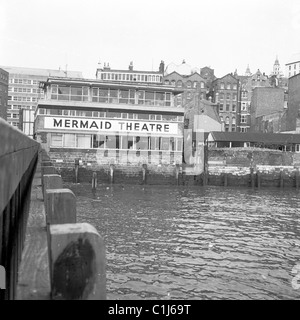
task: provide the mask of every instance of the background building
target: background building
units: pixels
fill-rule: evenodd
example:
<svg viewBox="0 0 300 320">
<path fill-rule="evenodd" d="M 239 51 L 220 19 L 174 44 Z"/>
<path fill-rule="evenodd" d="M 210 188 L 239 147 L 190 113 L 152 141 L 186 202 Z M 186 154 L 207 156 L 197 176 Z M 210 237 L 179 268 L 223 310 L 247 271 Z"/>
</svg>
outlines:
<svg viewBox="0 0 300 320">
<path fill-rule="evenodd" d="M 14 126 L 20 127 L 19 120 L 19 110 L 24 109 L 35 110 L 37 106 L 38 99 L 43 99 L 42 89 L 38 87 L 40 81 L 44 81 L 50 76 L 66 77 L 69 76 L 77 78 L 82 78 L 82 73 L 77 71 L 69 71 L 45 69 L 41 69 L 17 67 L 8 67 L 4 66 L 0 68 L 2 68 L 8 72 L 9 72 L 8 101 L 7 114 L 7 122 Z"/>
<path fill-rule="evenodd" d="M 295 75 L 289 78 L 288 91 L 288 106 L 286 116 L 286 130 L 289 131 L 293 131 L 300 132 L 300 74 Z"/>
<path fill-rule="evenodd" d="M 285 64 L 286 70 L 286 77 L 289 78 L 295 75 L 300 73 L 300 53 L 293 55 L 289 60 L 289 62 Z"/>
<path fill-rule="evenodd" d="M 213 102 L 218 104 L 218 113 L 220 117 L 221 122 L 224 122 L 224 131 L 237 131 L 237 127 L 240 124 L 237 122 L 238 116 L 239 89 L 239 80 L 231 74 L 228 74 L 223 77 L 217 79 L 212 82 L 212 88 Z"/>
<path fill-rule="evenodd" d="M 0 68 L 0 117 L 6 120 L 7 120 L 7 113 L 8 95 L 8 84 L 9 76 L 8 72 Z"/>
<path fill-rule="evenodd" d="M 265 87 L 255 87 L 253 91 L 251 102 L 250 115 L 250 120 L 251 124 L 250 128 L 250 132 L 272 133 L 276 133 L 282 131 L 286 129 L 283 123 L 283 117 L 286 111 L 284 97 L 285 92 L 283 88 Z"/>
</svg>

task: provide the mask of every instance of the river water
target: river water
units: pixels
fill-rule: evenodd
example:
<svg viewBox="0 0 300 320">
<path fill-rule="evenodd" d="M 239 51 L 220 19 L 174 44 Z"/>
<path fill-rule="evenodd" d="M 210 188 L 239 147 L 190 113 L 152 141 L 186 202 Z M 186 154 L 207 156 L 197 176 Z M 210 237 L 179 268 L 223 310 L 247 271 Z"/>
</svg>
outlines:
<svg viewBox="0 0 300 320">
<path fill-rule="evenodd" d="M 71 184 L 67 186 L 73 191 L 77 198 L 77 212 L 78 222 L 87 222 L 95 226 L 104 239 L 106 247 L 107 300 L 140 299 L 186 299 L 300 299 L 300 288 L 293 286 L 292 281 L 297 274 L 291 271 L 298 267 L 300 276 L 300 194 L 297 190 L 235 188 L 187 186 L 166 186 L 102 185 L 98 186 L 96 193 L 92 193 L 91 185 Z"/>
</svg>

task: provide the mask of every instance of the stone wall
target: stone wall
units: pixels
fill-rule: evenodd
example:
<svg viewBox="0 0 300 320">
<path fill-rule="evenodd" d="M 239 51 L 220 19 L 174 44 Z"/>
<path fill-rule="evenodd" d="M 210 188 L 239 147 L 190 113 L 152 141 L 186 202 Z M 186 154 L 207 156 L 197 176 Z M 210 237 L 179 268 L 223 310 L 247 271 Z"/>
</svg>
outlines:
<svg viewBox="0 0 300 320">
<path fill-rule="evenodd" d="M 265 187 L 276 187 L 281 186 L 281 182 L 284 187 L 296 187 L 296 176 L 300 167 L 300 153 L 288 152 L 283 152 L 278 150 L 274 150 L 253 148 L 225 148 L 223 149 L 210 149 L 208 152 L 208 164 L 207 168 L 208 178 L 208 184 L 217 185 L 224 185 L 226 180 L 227 185 L 238 186 L 251 186 L 252 180 L 253 178 L 256 186 L 257 186 L 258 182 L 257 176 L 260 175 L 260 186 Z"/>
</svg>

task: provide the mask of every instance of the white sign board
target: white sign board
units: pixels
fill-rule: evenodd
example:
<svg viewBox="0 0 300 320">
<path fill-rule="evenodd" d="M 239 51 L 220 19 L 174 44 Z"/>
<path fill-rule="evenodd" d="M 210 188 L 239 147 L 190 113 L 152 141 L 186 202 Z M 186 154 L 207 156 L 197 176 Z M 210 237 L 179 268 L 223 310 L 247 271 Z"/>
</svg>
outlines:
<svg viewBox="0 0 300 320">
<path fill-rule="evenodd" d="M 47 129 L 70 130 L 76 130 L 97 131 L 125 132 L 140 133 L 152 133 L 157 134 L 178 135 L 178 123 L 153 122 L 149 121 L 148 122 L 140 121 L 111 120 L 99 119 L 81 118 L 59 117 L 45 117 L 44 128 Z"/>
</svg>

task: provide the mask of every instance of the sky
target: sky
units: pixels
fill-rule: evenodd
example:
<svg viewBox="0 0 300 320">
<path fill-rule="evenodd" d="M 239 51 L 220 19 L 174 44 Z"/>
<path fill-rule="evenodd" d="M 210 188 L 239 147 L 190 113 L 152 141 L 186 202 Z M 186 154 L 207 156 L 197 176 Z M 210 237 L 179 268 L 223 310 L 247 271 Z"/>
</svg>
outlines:
<svg viewBox="0 0 300 320">
<path fill-rule="evenodd" d="M 283 71 L 285 65 L 293 55 L 300 52 L 300 0 L 183 0 L 46 0 L 0 0 L 0 65 L 7 66 L 53 69 L 64 69 L 83 72 L 84 77 L 94 79 L 98 63 L 108 63 L 112 69 L 127 69 L 132 60 L 135 70 L 157 71 L 162 59 L 166 66 L 171 63 L 181 64 L 183 60 L 193 67 L 201 68 L 207 66 L 213 68 L 218 78 L 237 69 L 239 75 L 244 75 L 248 63 L 252 73 L 259 69 L 269 75 L 277 55 Z"/>
</svg>

